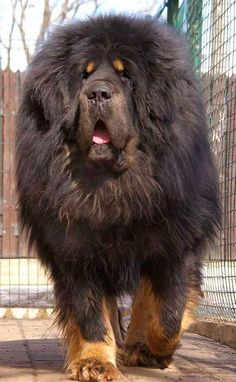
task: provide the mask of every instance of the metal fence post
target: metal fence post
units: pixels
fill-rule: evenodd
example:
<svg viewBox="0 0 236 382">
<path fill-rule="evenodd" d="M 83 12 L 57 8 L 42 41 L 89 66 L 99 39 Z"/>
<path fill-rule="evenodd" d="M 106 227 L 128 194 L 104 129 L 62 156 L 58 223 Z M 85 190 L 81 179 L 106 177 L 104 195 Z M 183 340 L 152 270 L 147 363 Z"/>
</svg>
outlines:
<svg viewBox="0 0 236 382">
<path fill-rule="evenodd" d="M 179 7 L 179 0 L 169 0 L 167 4 L 167 23 L 170 25 L 174 25 L 175 20 L 177 16 Z"/>
</svg>

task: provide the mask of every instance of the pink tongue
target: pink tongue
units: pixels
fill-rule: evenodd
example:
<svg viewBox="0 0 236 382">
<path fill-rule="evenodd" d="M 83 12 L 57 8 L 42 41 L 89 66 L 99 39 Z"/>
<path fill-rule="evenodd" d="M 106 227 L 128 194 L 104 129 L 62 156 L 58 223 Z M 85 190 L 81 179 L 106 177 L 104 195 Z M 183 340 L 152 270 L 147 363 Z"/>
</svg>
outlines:
<svg viewBox="0 0 236 382">
<path fill-rule="evenodd" d="M 110 142 L 111 140 L 111 139 L 107 130 L 105 129 L 95 129 L 94 131 L 93 138 L 93 142 L 97 144 L 105 144 Z"/>
</svg>

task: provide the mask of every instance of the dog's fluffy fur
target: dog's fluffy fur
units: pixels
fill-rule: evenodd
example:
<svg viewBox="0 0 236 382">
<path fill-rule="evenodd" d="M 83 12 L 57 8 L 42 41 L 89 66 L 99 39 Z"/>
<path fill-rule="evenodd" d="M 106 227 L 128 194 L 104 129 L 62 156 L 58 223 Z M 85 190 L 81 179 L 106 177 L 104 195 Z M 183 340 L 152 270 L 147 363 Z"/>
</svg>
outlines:
<svg viewBox="0 0 236 382">
<path fill-rule="evenodd" d="M 16 149 L 20 218 L 29 235 L 30 244 L 35 244 L 42 263 L 49 269 L 54 285 L 58 321 L 68 342 L 68 365 L 78 380 L 105 381 L 117 378 L 115 341 L 121 343 L 122 337 L 116 323 L 116 298 L 127 292 L 134 295 L 131 323 L 123 347 L 123 358 L 126 364 L 167 366 L 200 294 L 201 276 L 201 259 L 207 244 L 213 239 L 220 219 L 217 177 L 209 145 L 207 129 L 202 102 L 183 43 L 171 29 L 152 20 L 121 16 L 105 16 L 57 28 L 34 58 L 27 72 L 17 123 L 17 142 Z M 97 144 L 92 141 L 96 130 L 105 132 L 109 139 L 109 143 Z"/>
</svg>

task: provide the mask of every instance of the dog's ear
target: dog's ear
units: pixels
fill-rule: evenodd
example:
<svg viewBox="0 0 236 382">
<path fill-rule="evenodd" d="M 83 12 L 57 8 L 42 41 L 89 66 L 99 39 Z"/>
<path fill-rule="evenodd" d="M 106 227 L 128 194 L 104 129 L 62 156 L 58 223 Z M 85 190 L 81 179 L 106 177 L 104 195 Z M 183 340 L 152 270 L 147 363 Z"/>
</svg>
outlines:
<svg viewBox="0 0 236 382">
<path fill-rule="evenodd" d="M 57 62 L 51 60 L 51 61 L 40 52 L 35 58 L 27 71 L 24 86 L 23 100 L 22 105 L 27 105 L 24 111 L 25 116 L 30 116 L 31 120 L 34 120 L 35 126 L 38 130 L 45 131 L 49 129 L 54 124 L 56 124 L 61 121 L 68 107 L 68 102 L 67 87 L 63 80 L 61 77 L 63 72 Z"/>
<path fill-rule="evenodd" d="M 146 51 L 146 58 L 148 62 L 148 69 L 149 83 L 147 95 L 148 105 L 153 115 L 168 125 L 172 124 L 178 118 L 181 109 L 186 109 L 186 104 L 190 104 L 193 97 L 198 98 L 198 91 L 194 77 L 186 44 L 186 40 L 169 27 L 161 24 L 155 24 L 156 38 L 150 40 L 150 45 L 145 47 Z"/>
</svg>

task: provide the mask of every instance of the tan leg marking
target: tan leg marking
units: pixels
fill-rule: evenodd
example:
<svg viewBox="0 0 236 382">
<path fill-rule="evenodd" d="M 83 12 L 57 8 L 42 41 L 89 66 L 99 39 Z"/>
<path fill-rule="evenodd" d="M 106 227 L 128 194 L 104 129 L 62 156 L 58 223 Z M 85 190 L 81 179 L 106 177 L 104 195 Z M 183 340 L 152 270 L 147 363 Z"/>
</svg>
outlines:
<svg viewBox="0 0 236 382">
<path fill-rule="evenodd" d="M 125 345 L 124 360 L 126 364 L 133 365 L 153 365 L 155 364 L 161 368 L 167 367 L 171 360 L 172 355 L 178 346 L 183 332 L 190 324 L 194 316 L 193 312 L 199 298 L 199 292 L 191 288 L 188 293 L 188 299 L 181 323 L 181 328 L 178 334 L 172 338 L 168 338 L 164 335 L 160 320 L 161 306 L 161 299 L 153 293 L 151 282 L 147 279 L 142 279 L 139 286 L 136 296 L 133 303 L 131 321 L 126 338 Z"/>
<path fill-rule="evenodd" d="M 153 295 L 150 283 L 147 279 L 141 279 L 137 292 L 132 305 L 132 309 L 131 320 L 126 337 L 125 344 L 132 345 L 138 342 L 144 342 L 146 339 L 146 334 L 148 329 L 148 325 L 151 319 L 153 318 L 154 314 L 153 309 L 157 308 L 154 300 L 153 299 L 154 295 Z"/>
<path fill-rule="evenodd" d="M 112 297 L 107 300 L 107 304 L 109 315 L 110 320 L 113 331 L 115 337 L 116 343 L 119 346 L 121 346 L 123 342 L 124 336 L 121 319 L 120 316 L 117 303 L 117 299 L 114 297 Z"/>
<path fill-rule="evenodd" d="M 78 326 L 73 320 L 68 323 L 64 331 L 65 338 L 68 345 L 67 361 L 66 364 L 68 370 L 72 372 L 73 378 L 80 381 L 102 381 L 100 382 L 112 381 L 120 376 L 116 366 L 116 345 L 114 336 L 109 317 L 109 313 L 105 301 L 103 304 L 103 315 L 105 326 L 107 330 L 107 334 L 103 342 L 89 342 L 85 339 L 83 337 Z"/>
</svg>

